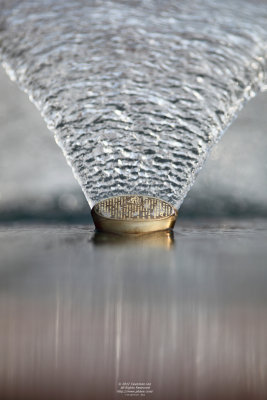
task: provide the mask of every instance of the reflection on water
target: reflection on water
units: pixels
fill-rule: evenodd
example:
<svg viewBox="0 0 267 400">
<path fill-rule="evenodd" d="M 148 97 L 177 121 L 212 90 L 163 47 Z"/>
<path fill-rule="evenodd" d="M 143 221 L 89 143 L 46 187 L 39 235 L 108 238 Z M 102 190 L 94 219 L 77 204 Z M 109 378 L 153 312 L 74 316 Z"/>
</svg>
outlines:
<svg viewBox="0 0 267 400">
<path fill-rule="evenodd" d="M 171 249 L 174 243 L 174 236 L 172 231 L 160 231 L 158 232 L 150 233 L 146 234 L 134 235 L 123 235 L 110 233 L 100 232 L 96 232 L 92 240 L 95 245 L 116 246 L 126 245 L 131 246 L 141 246 L 158 248 Z"/>
<path fill-rule="evenodd" d="M 152 394 L 145 397 L 156 399 L 206 399 L 223 398 L 228 399 L 267 398 L 267 290 L 266 245 L 267 221 L 243 222 L 229 221 L 207 225 L 180 221 L 175 231 L 175 242 L 169 250 L 163 246 L 151 246 L 152 239 L 130 241 L 98 234 L 84 227 L 41 227 L 0 228 L 0 398 L 114 399 L 126 397 L 116 393 L 119 382 L 151 382 Z M 156 235 L 155 241 L 169 242 L 172 238 Z"/>
</svg>

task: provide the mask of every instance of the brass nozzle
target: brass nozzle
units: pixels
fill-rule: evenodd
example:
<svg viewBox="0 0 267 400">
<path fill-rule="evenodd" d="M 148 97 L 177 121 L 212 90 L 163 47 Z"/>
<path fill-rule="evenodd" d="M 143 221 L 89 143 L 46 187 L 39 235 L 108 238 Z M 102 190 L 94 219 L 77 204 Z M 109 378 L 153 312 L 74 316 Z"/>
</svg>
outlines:
<svg viewBox="0 0 267 400">
<path fill-rule="evenodd" d="M 94 205 L 91 213 L 97 230 L 101 231 L 117 233 L 138 234 L 173 229 L 178 213 L 177 211 L 173 206 L 167 202 L 153 197 L 140 195 L 122 195 L 102 200 Z"/>
</svg>

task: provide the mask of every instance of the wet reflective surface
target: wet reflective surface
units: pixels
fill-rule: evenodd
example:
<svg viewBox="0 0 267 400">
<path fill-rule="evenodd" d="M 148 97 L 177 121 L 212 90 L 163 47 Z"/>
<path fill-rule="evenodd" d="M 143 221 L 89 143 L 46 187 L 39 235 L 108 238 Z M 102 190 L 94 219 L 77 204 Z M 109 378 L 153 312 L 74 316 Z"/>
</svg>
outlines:
<svg viewBox="0 0 267 400">
<path fill-rule="evenodd" d="M 225 220 L 204 222 L 194 220 L 188 221 L 180 219 L 173 234 L 157 234 L 133 239 L 105 234 L 95 234 L 92 226 L 0 226 L 0 399 L 32 398 L 85 399 L 123 399 L 129 397 L 118 392 L 121 382 L 148 382 L 152 391 L 144 397 L 140 395 L 133 398 L 170 399 L 267 398 L 267 248 L 267 220 L 241 221 Z"/>
</svg>

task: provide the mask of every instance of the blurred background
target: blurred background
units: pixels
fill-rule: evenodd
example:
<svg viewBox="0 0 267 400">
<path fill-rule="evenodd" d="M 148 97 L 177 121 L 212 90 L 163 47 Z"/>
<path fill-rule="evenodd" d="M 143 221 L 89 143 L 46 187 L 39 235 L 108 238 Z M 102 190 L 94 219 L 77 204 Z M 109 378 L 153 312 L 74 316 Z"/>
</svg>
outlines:
<svg viewBox="0 0 267 400">
<path fill-rule="evenodd" d="M 54 139 L 53 135 L 47 128 L 39 113 L 28 99 L 27 95 L 21 92 L 14 83 L 10 81 L 4 70 L 0 68 L 0 125 L 1 129 L 0 142 L 0 221 L 37 219 L 46 220 L 79 220 L 88 221 L 89 215 L 88 205 L 82 192 Z M 213 149 L 204 167 L 181 208 L 181 216 L 267 216 L 267 107 L 267 93 L 261 93 L 249 103 L 245 107 L 220 141 Z"/>
</svg>

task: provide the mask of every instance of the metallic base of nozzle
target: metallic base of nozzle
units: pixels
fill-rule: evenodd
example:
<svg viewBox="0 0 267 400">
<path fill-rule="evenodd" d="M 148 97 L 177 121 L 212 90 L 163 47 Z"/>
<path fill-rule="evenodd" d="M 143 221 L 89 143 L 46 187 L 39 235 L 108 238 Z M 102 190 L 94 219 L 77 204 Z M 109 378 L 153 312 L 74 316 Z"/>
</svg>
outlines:
<svg viewBox="0 0 267 400">
<path fill-rule="evenodd" d="M 95 204 L 92 210 L 92 217 L 97 230 L 107 232 L 125 234 L 143 234 L 158 231 L 169 230 L 174 227 L 178 213 L 176 209 L 170 204 L 165 201 L 150 196 L 136 195 L 122 195 L 105 199 Z"/>
</svg>

